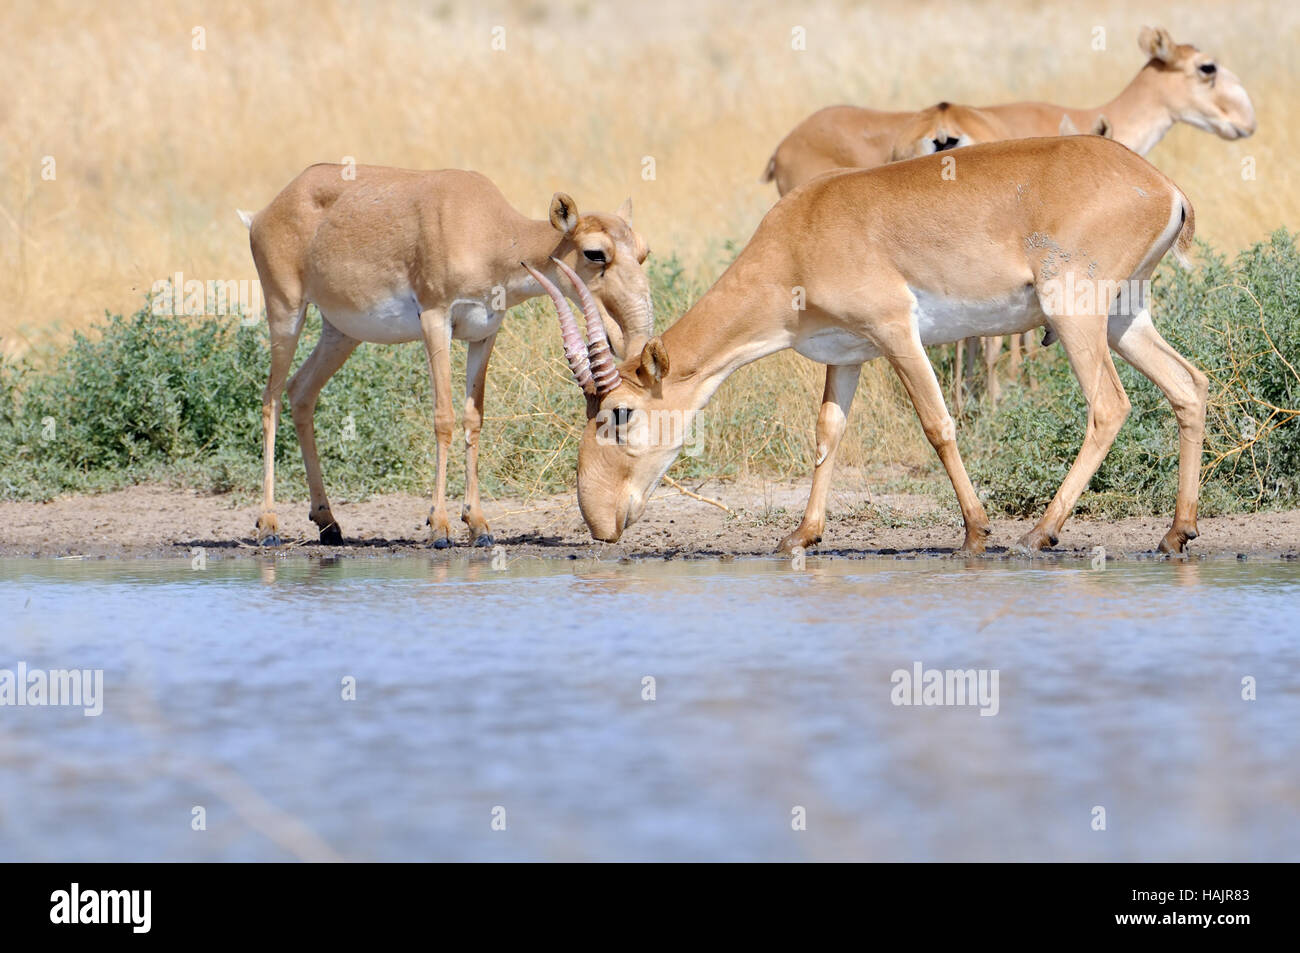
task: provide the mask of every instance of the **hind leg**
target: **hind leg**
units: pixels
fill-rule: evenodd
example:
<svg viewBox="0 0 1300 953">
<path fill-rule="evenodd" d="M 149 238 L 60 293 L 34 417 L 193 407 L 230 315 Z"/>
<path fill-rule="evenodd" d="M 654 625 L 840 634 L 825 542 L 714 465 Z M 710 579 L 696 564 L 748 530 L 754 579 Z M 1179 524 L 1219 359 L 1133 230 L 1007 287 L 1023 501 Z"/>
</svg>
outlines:
<svg viewBox="0 0 1300 953">
<path fill-rule="evenodd" d="M 1166 342 L 1153 325 L 1148 310 L 1143 306 L 1136 316 L 1111 316 L 1108 325 L 1108 337 L 1111 345 L 1126 361 L 1160 388 L 1172 406 L 1179 427 L 1179 480 L 1173 525 L 1158 545 L 1161 552 L 1182 553 L 1187 542 L 1198 536 L 1196 519 L 1204 429 L 1208 395 L 1208 380 L 1205 374 L 1196 368 Z"/>
<path fill-rule="evenodd" d="M 327 497 L 315 438 L 314 417 L 319 393 L 329 379 L 345 362 L 360 342 L 345 335 L 323 318 L 321 336 L 313 351 L 289 382 L 288 390 L 294 424 L 298 435 L 310 492 L 309 518 L 318 526 L 320 542 L 337 546 L 343 542 L 341 530 L 331 512 Z"/>
<path fill-rule="evenodd" d="M 996 406 L 1000 395 L 1001 384 L 998 378 L 996 366 L 1001 353 L 1003 340 L 1002 336 L 982 338 L 986 373 L 986 388 L 990 406 Z M 1013 336 L 1011 350 L 1015 349 Z"/>
<path fill-rule="evenodd" d="M 467 348 L 466 381 L 466 399 L 464 419 L 466 448 L 466 491 L 462 518 L 470 530 L 471 545 L 489 547 L 494 543 L 488 524 L 482 512 L 478 481 L 478 462 L 479 440 L 482 424 L 487 366 L 495 340 L 495 333 L 483 340 L 470 342 Z"/>
</svg>

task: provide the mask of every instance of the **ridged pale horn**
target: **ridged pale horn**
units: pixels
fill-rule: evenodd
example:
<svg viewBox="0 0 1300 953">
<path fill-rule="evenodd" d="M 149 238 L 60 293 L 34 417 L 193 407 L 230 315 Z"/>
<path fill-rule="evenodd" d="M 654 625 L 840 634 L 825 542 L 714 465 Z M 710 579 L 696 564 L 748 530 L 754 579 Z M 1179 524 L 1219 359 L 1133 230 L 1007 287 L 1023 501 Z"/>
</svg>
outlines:
<svg viewBox="0 0 1300 953">
<path fill-rule="evenodd" d="M 564 296 L 555 284 L 525 262 L 519 262 L 548 294 L 555 305 L 560 325 L 565 355 L 575 380 L 586 394 L 593 395 L 598 392 L 591 369 L 589 354 L 575 317 Z"/>
<path fill-rule="evenodd" d="M 552 257 L 553 262 L 568 279 L 576 291 L 586 318 L 589 362 L 597 393 L 602 396 L 609 393 L 619 386 L 621 380 L 601 317 L 593 296 L 578 274 L 563 261 Z"/>
</svg>

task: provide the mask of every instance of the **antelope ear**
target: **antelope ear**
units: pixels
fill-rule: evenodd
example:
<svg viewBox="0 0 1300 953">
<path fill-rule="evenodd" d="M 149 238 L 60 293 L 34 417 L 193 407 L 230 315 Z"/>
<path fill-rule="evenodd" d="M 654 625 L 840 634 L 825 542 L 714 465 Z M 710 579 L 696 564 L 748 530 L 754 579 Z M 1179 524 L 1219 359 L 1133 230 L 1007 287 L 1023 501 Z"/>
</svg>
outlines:
<svg viewBox="0 0 1300 953">
<path fill-rule="evenodd" d="M 1069 136 L 1078 134 L 1078 129 L 1067 113 L 1063 115 L 1059 127 L 1058 132 L 1060 136 Z"/>
<path fill-rule="evenodd" d="M 652 380 L 659 382 L 668 372 L 670 367 L 668 354 L 661 338 L 657 336 L 649 340 L 642 351 L 640 362 L 640 369 Z"/>
<path fill-rule="evenodd" d="M 554 228 L 566 236 L 571 236 L 578 224 L 578 212 L 574 201 L 571 196 L 563 192 L 556 192 L 552 199 L 549 214 L 549 219 Z"/>
<path fill-rule="evenodd" d="M 1108 118 L 1104 115 L 1099 115 L 1095 121 L 1091 130 L 1091 134 L 1110 139 L 1114 138 L 1113 127 Z"/>
<path fill-rule="evenodd" d="M 632 226 L 632 204 L 631 199 L 629 196 L 619 208 L 616 213 L 628 226 Z"/>
<path fill-rule="evenodd" d="M 1171 63 L 1175 57 L 1176 45 L 1168 31 L 1162 27 L 1153 28 L 1144 26 L 1140 32 L 1138 42 L 1139 48 L 1151 58 L 1160 60 L 1166 63 Z"/>
</svg>

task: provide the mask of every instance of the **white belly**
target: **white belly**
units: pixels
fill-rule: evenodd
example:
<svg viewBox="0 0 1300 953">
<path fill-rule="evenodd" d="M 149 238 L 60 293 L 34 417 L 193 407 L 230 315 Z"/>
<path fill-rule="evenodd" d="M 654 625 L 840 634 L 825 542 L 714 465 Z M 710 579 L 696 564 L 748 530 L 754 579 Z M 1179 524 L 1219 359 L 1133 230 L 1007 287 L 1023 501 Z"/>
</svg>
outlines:
<svg viewBox="0 0 1300 953">
<path fill-rule="evenodd" d="M 449 310 L 453 338 L 471 342 L 480 341 L 495 333 L 499 328 L 505 313 L 491 310 L 484 301 L 477 299 L 456 299 Z"/>
<path fill-rule="evenodd" d="M 922 343 L 926 346 L 950 343 L 966 338 L 994 336 L 1023 332 L 1044 325 L 1045 319 L 1033 287 L 1024 286 L 1004 296 L 985 300 L 967 300 L 942 296 L 923 290 L 909 288 L 914 298 L 913 314 Z"/>
<path fill-rule="evenodd" d="M 874 359 L 881 354 L 872 343 L 842 328 L 827 327 L 799 335 L 793 348 L 801 355 L 819 363 L 830 365 L 858 365 Z"/>
<path fill-rule="evenodd" d="M 386 344 L 410 342 L 423 339 L 420 320 L 421 307 L 413 294 L 385 300 L 363 312 L 334 308 L 323 312 L 330 323 L 344 334 L 361 341 Z M 447 311 L 454 339 L 478 342 L 499 330 L 505 312 L 492 311 L 484 301 L 476 299 L 456 299 Z"/>
<path fill-rule="evenodd" d="M 385 300 L 365 311 L 352 311 L 338 308 L 322 309 L 322 313 L 333 326 L 346 335 L 361 341 L 387 344 L 413 341 L 422 339 L 420 320 L 421 308 L 413 293 Z"/>
</svg>

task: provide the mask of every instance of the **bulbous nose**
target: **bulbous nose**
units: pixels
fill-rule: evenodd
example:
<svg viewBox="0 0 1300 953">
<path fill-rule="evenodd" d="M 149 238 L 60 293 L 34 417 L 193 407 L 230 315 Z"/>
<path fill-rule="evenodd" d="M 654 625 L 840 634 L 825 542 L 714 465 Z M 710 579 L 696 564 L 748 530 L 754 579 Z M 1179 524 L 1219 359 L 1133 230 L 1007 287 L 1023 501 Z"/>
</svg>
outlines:
<svg viewBox="0 0 1300 953">
<path fill-rule="evenodd" d="M 583 505 L 583 499 L 580 487 L 579 500 L 580 510 L 593 538 L 602 542 L 613 543 L 618 541 L 627 525 L 629 510 L 625 499 L 613 508 L 599 512 L 593 512 L 590 507 Z"/>
</svg>

